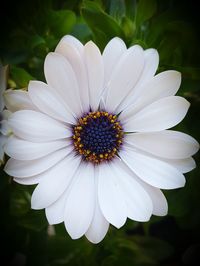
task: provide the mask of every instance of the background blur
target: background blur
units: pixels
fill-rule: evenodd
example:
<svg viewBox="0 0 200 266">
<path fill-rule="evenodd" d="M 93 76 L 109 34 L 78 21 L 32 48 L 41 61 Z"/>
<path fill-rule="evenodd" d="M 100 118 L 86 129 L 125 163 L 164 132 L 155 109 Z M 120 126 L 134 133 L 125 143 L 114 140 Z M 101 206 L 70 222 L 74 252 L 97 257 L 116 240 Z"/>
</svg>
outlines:
<svg viewBox="0 0 200 266">
<path fill-rule="evenodd" d="M 0 28 L 1 32 L 0 51 L 0 58 L 3 64 L 10 64 L 9 86 L 16 89 L 26 88 L 30 79 L 36 79 L 43 80 L 43 65 L 44 59 L 48 52 L 53 51 L 57 43 L 63 35 L 72 34 L 84 43 L 91 39 L 95 41 L 102 51 L 112 37 L 119 36 L 126 42 L 127 46 L 138 43 L 145 48 L 154 47 L 160 52 L 160 64 L 158 72 L 170 69 L 175 69 L 182 72 L 183 81 L 178 94 L 187 98 L 191 103 L 191 107 L 187 116 L 177 129 L 190 134 L 200 141 L 200 112 L 199 108 L 200 100 L 200 78 L 199 19 L 198 5 L 196 6 L 194 1 L 119 0 L 105 0 L 87 1 L 75 0 L 11 1 L 1 1 Z M 173 266 L 186 265 L 195 265 L 200 259 L 200 186 L 199 168 L 186 175 L 187 181 L 185 188 L 164 192 L 167 197 L 169 205 L 169 215 L 165 217 L 154 217 L 147 223 L 138 223 L 129 220 L 124 227 L 118 230 L 111 226 L 106 238 L 99 245 L 93 245 L 84 238 L 74 241 L 66 233 L 63 224 L 57 225 L 53 228 L 49 228 L 43 211 L 34 211 L 30 209 L 30 199 L 34 186 L 25 186 L 16 184 L 1 169 L 0 186 L 0 265 L 30 265 L 34 266 L 85 265 L 97 266 L 128 265 L 138 266 L 155 265 Z M 198 163 L 198 154 L 195 159 Z"/>
</svg>

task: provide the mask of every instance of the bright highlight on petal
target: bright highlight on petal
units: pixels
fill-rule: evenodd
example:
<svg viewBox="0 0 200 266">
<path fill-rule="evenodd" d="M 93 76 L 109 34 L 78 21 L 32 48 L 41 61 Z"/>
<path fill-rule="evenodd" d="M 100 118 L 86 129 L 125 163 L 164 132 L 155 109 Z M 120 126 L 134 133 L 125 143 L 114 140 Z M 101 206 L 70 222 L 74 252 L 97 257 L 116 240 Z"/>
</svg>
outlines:
<svg viewBox="0 0 200 266">
<path fill-rule="evenodd" d="M 127 134 L 125 140 L 128 143 L 133 146 L 145 151 L 164 158 L 175 159 L 182 159 L 187 158 L 195 154 L 199 150 L 199 145 L 195 139 L 186 134 L 180 132 L 168 130 L 165 130 L 161 132 L 145 133 L 141 133 Z"/>
<path fill-rule="evenodd" d="M 19 137 L 20 138 L 33 142 L 43 142 L 67 138 L 65 137 L 70 137 L 70 131 L 67 125 L 65 125 L 57 121 L 42 113 L 34 111 L 28 110 L 21 110 L 23 111 L 18 111 L 12 114 L 8 121 L 15 135 Z"/>
<path fill-rule="evenodd" d="M 52 117 L 63 122 L 70 123 L 72 123 L 71 124 L 75 122 L 75 119 L 69 109 L 65 104 L 61 102 L 61 98 L 57 98 L 53 92 L 53 89 L 51 88 L 46 84 L 42 82 L 35 81 L 31 81 L 29 84 L 28 91 L 29 96 L 33 103 L 37 106 L 39 110 Z"/>
<path fill-rule="evenodd" d="M 100 98 L 102 93 L 104 80 L 104 73 L 103 60 L 100 51 L 96 45 L 92 42 L 90 40 L 84 47 L 84 59 L 87 72 L 88 83 L 89 91 L 89 100 L 90 106 L 93 110 L 97 110 L 99 106 Z"/>
<path fill-rule="evenodd" d="M 66 229 L 71 237 L 75 239 L 79 238 L 86 233 L 91 223 L 94 213 L 95 196 L 94 175 L 94 166 L 91 164 L 86 164 L 82 163 L 79 168 L 78 172 L 74 181 L 69 189 L 69 194 L 66 200 L 65 208 L 64 213 L 65 225 Z"/>
<path fill-rule="evenodd" d="M 7 111 L 8 123 L 12 131 L 12 135 L 4 145 L 4 150 L 11 158 L 6 162 L 5 170 L 17 183 L 25 185 L 38 184 L 32 194 L 31 205 L 32 209 L 45 209 L 46 216 L 49 224 L 56 224 L 64 222 L 66 230 L 73 240 L 85 236 L 89 241 L 96 244 L 103 240 L 109 228 L 110 224 L 117 228 L 122 227 L 128 218 L 140 222 L 148 221 L 152 215 L 163 216 L 169 211 L 167 201 L 161 189 L 175 189 L 185 186 L 185 178 L 183 174 L 195 168 L 195 162 L 192 156 L 199 150 L 199 145 L 195 139 L 184 133 L 168 129 L 178 124 L 185 116 L 189 107 L 189 102 L 185 99 L 176 95 L 181 83 L 181 74 L 173 70 L 168 70 L 156 75 L 159 62 L 158 52 L 152 48 L 145 50 L 139 45 L 135 45 L 127 49 L 125 43 L 118 37 L 112 39 L 106 46 L 102 54 L 97 46 L 91 40 L 84 45 L 74 37 L 68 35 L 63 37 L 57 46 L 55 52 L 49 53 L 45 59 L 44 68 L 46 83 L 39 81 L 30 81 L 28 88 L 28 92 L 8 90 L 5 94 L 5 104 L 13 113 Z M 1 132 L 6 128 L 2 121 Z"/>
<path fill-rule="evenodd" d="M 102 55 L 104 64 L 104 68 L 105 74 L 104 72 L 105 77 L 104 79 L 105 85 L 110 79 L 110 77 L 115 66 L 123 54 L 127 49 L 125 44 L 120 38 L 116 37 L 117 38 L 113 38 L 106 46 L 104 50 Z"/>
<path fill-rule="evenodd" d="M 124 122 L 124 127 L 126 132 L 148 132 L 161 131 L 172 127 L 176 125 L 182 121 L 186 114 L 190 105 L 188 101 L 181 97 L 177 96 L 169 96 L 171 97 L 166 97 L 154 102 L 141 110 L 141 111 L 137 113 L 131 118 Z"/>
<path fill-rule="evenodd" d="M 54 203 L 64 192 L 68 187 L 80 163 L 80 159 L 73 156 L 74 155 L 70 155 L 61 161 L 54 167 L 45 172 L 40 175 L 40 180 L 41 180 L 39 184 L 34 191 L 32 196 L 31 203 L 31 207 L 34 209 L 42 209 L 47 207 Z"/>
<path fill-rule="evenodd" d="M 49 53 L 46 58 L 45 60 L 44 69 L 45 75 L 47 82 L 47 84 L 53 88 L 55 92 L 56 93 L 60 95 L 66 104 L 75 115 L 80 115 L 82 111 L 78 85 L 77 79 L 75 75 L 74 71 L 71 65 L 65 57 L 57 53 Z"/>
<path fill-rule="evenodd" d="M 144 55 L 143 50 L 140 46 L 136 45 L 127 50 L 121 57 L 118 63 L 114 68 L 107 84 L 105 85 L 107 90 L 107 96 L 105 100 L 106 107 L 108 111 L 115 112 L 116 109 L 122 100 L 126 97 L 137 82 L 141 74 L 144 64 Z"/>
<path fill-rule="evenodd" d="M 104 164 L 99 168 L 98 181 L 98 196 L 100 208 L 103 214 L 107 221 L 114 225 L 115 227 L 119 228 L 123 226 L 126 221 L 127 215 L 127 210 L 124 198 L 123 199 L 123 194 L 121 193 L 119 183 L 118 183 L 115 175 L 112 170 L 108 164 Z"/>
<path fill-rule="evenodd" d="M 172 189 L 182 187 L 185 185 L 185 179 L 183 175 L 175 168 L 165 162 L 162 161 L 158 159 L 152 158 L 151 156 L 147 156 L 140 153 L 127 148 L 126 147 L 127 151 L 123 151 L 120 155 L 122 159 L 129 167 L 132 171 L 144 181 L 149 184 L 155 187 L 163 189 Z"/>
</svg>

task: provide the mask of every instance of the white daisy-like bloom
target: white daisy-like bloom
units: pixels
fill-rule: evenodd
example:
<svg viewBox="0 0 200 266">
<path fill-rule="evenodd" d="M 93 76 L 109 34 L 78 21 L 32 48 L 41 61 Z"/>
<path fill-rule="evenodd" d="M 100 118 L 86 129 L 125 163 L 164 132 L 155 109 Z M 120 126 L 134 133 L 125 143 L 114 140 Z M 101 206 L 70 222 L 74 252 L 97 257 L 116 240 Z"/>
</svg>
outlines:
<svg viewBox="0 0 200 266">
<path fill-rule="evenodd" d="M 4 109 L 5 107 L 3 96 L 4 91 L 5 92 L 7 85 L 7 74 L 8 66 L 0 66 L 0 165 L 2 165 L 4 161 L 4 146 L 6 142 L 8 134 L 9 134 L 9 129 L 8 125 L 7 120 L 10 114 L 10 112 L 9 111 Z"/>
<path fill-rule="evenodd" d="M 46 83 L 38 81 L 30 81 L 23 110 L 14 112 L 8 120 L 14 134 L 6 144 L 5 151 L 11 157 L 5 167 L 5 171 L 21 184 L 38 184 L 33 193 L 31 201 L 31 207 L 36 210 L 45 208 L 46 216 L 49 224 L 56 224 L 64 222 L 67 231 L 74 240 L 84 235 L 93 243 L 99 243 L 107 233 L 110 224 L 118 228 L 124 225 L 127 218 L 141 222 L 148 221 L 152 215 L 163 216 L 167 214 L 167 202 L 164 195 L 160 189 L 175 189 L 185 186 L 185 179 L 183 173 L 189 172 L 195 167 L 195 163 L 191 156 L 198 151 L 199 146 L 196 140 L 190 136 L 183 133 L 168 129 L 178 124 L 185 116 L 189 107 L 189 102 L 183 98 L 175 95 L 181 84 L 181 76 L 179 72 L 171 70 L 156 74 L 159 62 L 159 56 L 155 49 L 143 50 L 138 44 L 127 49 L 125 43 L 119 38 L 112 39 L 105 48 L 102 54 L 94 43 L 90 41 L 84 45 L 75 38 L 68 35 L 61 40 L 54 53 L 49 53 L 45 59 L 44 68 Z M 19 95 L 12 95 L 10 103 L 11 109 Z"/>
</svg>

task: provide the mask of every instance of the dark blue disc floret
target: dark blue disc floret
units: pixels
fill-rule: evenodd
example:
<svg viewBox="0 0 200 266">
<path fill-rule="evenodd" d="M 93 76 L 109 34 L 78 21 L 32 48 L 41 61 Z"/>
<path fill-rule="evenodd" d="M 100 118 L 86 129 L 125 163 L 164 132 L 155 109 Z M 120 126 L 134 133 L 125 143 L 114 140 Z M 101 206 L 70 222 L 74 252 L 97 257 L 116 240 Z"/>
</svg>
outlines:
<svg viewBox="0 0 200 266">
<path fill-rule="evenodd" d="M 103 111 L 99 111 L 95 112 L 91 112 L 79 119 L 78 123 L 73 129 L 74 133 L 73 137 L 73 141 L 75 148 L 79 154 L 83 155 L 84 159 L 95 163 L 99 163 L 105 160 L 109 160 L 115 156 L 122 142 L 123 133 L 122 128 L 116 116 Z"/>
<path fill-rule="evenodd" d="M 116 128 L 113 128 L 114 126 L 107 117 L 103 116 L 102 116 L 95 119 L 92 118 L 88 119 L 88 123 L 87 123 L 81 132 L 80 136 L 83 144 L 85 148 L 86 149 L 97 154 L 98 155 L 105 153 L 114 148 L 117 148 L 117 136 L 116 138 L 117 133 L 118 133 Z"/>
</svg>

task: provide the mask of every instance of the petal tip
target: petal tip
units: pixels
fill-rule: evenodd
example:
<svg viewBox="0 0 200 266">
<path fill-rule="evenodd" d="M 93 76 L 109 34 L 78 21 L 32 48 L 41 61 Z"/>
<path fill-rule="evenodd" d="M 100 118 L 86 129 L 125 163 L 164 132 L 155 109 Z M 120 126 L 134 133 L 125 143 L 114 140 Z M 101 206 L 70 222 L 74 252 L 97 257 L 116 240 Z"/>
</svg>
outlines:
<svg viewBox="0 0 200 266">
<path fill-rule="evenodd" d="M 85 44 L 85 47 L 96 47 L 96 44 L 91 40 L 89 41 Z"/>
</svg>

